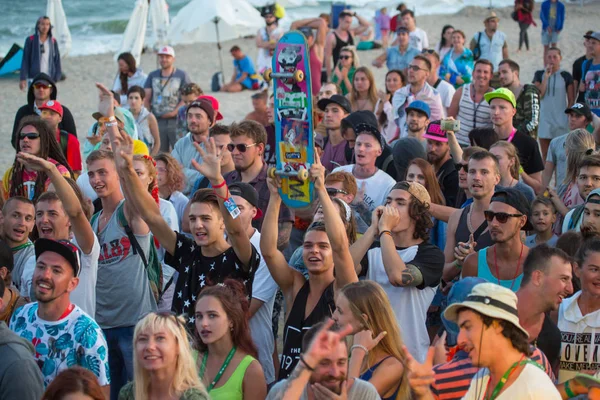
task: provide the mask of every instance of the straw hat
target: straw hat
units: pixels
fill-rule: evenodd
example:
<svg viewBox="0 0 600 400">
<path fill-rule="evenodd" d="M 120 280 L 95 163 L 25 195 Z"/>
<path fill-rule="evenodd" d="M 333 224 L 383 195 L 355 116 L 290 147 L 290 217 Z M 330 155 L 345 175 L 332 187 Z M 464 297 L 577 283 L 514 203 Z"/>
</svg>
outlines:
<svg viewBox="0 0 600 400">
<path fill-rule="evenodd" d="M 458 319 L 458 310 L 464 308 L 469 308 L 491 318 L 500 319 L 509 322 L 522 331 L 529 338 L 528 332 L 520 325 L 517 312 L 517 297 L 513 291 L 496 284 L 487 282 L 475 285 L 471 292 L 463 302 L 453 304 L 447 307 L 444 313 L 444 317 L 448 320 L 456 323 Z"/>
<path fill-rule="evenodd" d="M 494 19 L 499 20 L 499 18 L 495 12 L 494 11 L 490 11 L 488 15 L 484 20 L 484 22 L 486 22 L 491 19 Z"/>
</svg>

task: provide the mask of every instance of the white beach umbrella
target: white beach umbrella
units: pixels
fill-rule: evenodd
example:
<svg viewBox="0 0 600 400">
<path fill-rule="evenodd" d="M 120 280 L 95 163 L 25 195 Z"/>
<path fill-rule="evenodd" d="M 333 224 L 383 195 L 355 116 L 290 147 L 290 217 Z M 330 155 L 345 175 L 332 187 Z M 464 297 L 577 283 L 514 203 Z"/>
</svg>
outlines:
<svg viewBox="0 0 600 400">
<path fill-rule="evenodd" d="M 217 43 L 221 65 L 221 71 L 223 70 L 220 49 L 220 42 L 234 39 L 249 35 L 255 35 L 258 29 L 264 25 L 264 21 L 258 10 L 245 0 L 193 0 L 182 8 L 171 22 L 168 39 L 171 44 L 212 43 Z"/>
<path fill-rule="evenodd" d="M 137 0 L 122 38 L 121 44 L 118 50 L 115 54 L 115 60 L 117 59 L 118 55 L 124 52 L 128 52 L 132 54 L 136 60 L 138 66 L 141 59 L 141 55 L 144 43 L 148 19 L 149 6 L 147 0 Z"/>
<path fill-rule="evenodd" d="M 70 51 L 72 42 L 71 35 L 61 0 L 48 0 L 47 5 L 46 14 L 50 19 L 53 28 L 52 32 L 55 39 L 57 40 L 61 58 L 66 57 Z"/>
</svg>

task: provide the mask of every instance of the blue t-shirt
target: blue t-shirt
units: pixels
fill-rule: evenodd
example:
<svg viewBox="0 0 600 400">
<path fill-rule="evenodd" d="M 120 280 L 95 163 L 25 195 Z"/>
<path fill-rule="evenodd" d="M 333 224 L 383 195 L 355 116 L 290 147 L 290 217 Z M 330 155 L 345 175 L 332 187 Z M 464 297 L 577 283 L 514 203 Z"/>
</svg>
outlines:
<svg viewBox="0 0 600 400">
<path fill-rule="evenodd" d="M 414 48 L 409 46 L 404 54 L 401 53 L 398 47 L 391 47 L 387 49 L 386 65 L 389 70 L 395 69 L 398 70 L 405 70 L 409 65 L 416 55 L 421 54 L 418 50 Z"/>
<path fill-rule="evenodd" d="M 239 60 L 234 59 L 233 61 L 234 67 L 236 71 L 236 80 L 240 78 L 243 73 L 247 73 L 248 77 L 241 82 L 244 87 L 250 89 L 258 81 L 256 78 L 256 72 L 252 61 L 247 55 L 243 59 Z"/>
<path fill-rule="evenodd" d="M 600 64 L 592 64 L 592 60 L 585 60 L 582 66 L 582 80 L 585 84 L 585 92 L 584 99 L 591 111 L 596 115 L 600 117 Z"/>
</svg>

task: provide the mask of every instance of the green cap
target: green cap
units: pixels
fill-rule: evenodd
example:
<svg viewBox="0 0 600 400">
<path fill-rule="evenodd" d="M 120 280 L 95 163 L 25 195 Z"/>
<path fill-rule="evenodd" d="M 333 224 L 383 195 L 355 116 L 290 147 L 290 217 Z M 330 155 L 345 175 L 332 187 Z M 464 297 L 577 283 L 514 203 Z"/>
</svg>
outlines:
<svg viewBox="0 0 600 400">
<path fill-rule="evenodd" d="M 516 102 L 515 97 L 513 93 L 510 89 L 504 88 L 498 88 L 492 92 L 486 93 L 484 96 L 485 99 L 489 104 L 493 98 L 500 98 L 505 100 L 511 103 L 514 108 L 516 108 Z"/>
</svg>

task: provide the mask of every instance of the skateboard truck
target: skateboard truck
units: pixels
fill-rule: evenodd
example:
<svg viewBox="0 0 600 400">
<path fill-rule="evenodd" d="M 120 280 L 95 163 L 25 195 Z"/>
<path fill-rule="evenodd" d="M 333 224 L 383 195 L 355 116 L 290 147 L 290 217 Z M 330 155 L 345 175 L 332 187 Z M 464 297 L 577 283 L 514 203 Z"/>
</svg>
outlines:
<svg viewBox="0 0 600 400">
<path fill-rule="evenodd" d="M 287 167 L 283 170 L 278 170 L 274 167 L 268 168 L 268 176 L 273 179 L 277 176 L 282 177 L 295 178 L 304 183 L 308 178 L 308 173 L 307 168 L 301 167 L 297 170 Z"/>
<path fill-rule="evenodd" d="M 274 72 L 269 67 L 264 73 L 263 77 L 266 82 L 270 82 L 273 78 L 278 79 L 292 79 L 298 82 L 302 82 L 304 79 L 304 74 L 302 70 L 297 70 L 292 73 L 290 72 Z"/>
</svg>

